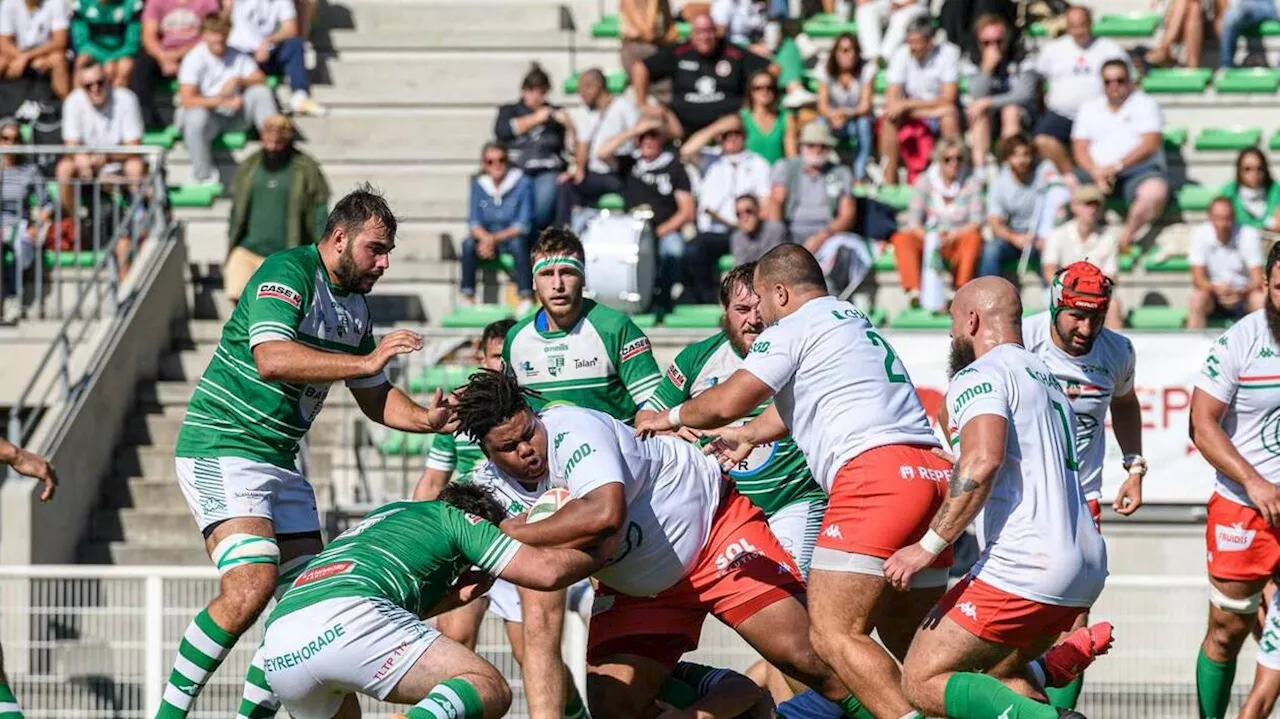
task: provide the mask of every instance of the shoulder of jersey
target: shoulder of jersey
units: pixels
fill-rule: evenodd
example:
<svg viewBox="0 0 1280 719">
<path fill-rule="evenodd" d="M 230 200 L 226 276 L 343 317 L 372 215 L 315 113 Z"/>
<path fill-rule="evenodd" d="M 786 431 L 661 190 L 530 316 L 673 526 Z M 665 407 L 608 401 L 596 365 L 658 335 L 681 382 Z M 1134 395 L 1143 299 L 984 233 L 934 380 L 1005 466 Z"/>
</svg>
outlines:
<svg viewBox="0 0 1280 719">
<path fill-rule="evenodd" d="M 602 326 L 620 326 L 630 322 L 630 317 L 625 313 L 592 300 L 584 300 L 584 308 L 583 317 L 587 318 L 593 325 Z"/>
</svg>

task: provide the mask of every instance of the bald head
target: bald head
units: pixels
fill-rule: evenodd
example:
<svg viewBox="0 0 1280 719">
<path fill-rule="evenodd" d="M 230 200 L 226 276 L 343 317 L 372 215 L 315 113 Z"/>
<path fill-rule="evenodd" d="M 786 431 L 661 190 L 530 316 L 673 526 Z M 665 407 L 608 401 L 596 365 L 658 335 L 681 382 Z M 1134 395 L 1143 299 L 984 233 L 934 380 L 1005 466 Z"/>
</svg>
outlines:
<svg viewBox="0 0 1280 719">
<path fill-rule="evenodd" d="M 995 347 L 1006 343 L 1022 343 L 1021 328 L 1022 305 L 1019 292 L 1013 284 L 1000 277 L 989 276 L 969 281 L 957 291 L 950 309 L 952 346 L 950 361 L 950 374 L 957 372 Z"/>
<path fill-rule="evenodd" d="M 823 270 L 811 253 L 801 245 L 783 243 L 763 255 L 757 263 L 754 275 L 754 287 L 761 300 L 760 310 L 765 322 L 770 324 L 792 313 L 811 298 L 828 295 Z"/>
</svg>

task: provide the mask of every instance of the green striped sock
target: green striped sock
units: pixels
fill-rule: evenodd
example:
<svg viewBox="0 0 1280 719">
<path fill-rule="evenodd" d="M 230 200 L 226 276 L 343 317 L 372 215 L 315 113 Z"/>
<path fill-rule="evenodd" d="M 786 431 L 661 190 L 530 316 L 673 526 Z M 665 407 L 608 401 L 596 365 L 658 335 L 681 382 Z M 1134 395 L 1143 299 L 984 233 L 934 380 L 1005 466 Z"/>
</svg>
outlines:
<svg viewBox="0 0 1280 719">
<path fill-rule="evenodd" d="M 260 645 L 253 657 L 247 672 L 241 701 L 236 719 L 270 719 L 276 715 L 280 707 L 280 702 L 271 689 L 265 676 L 263 665 L 264 657 L 262 644 Z"/>
<path fill-rule="evenodd" d="M 484 707 L 479 692 L 462 678 L 452 678 L 436 685 L 426 697 L 406 713 L 407 719 L 483 719 Z"/>
<path fill-rule="evenodd" d="M 23 719 L 23 715 L 14 695 L 7 682 L 0 680 L 0 719 Z"/>
<path fill-rule="evenodd" d="M 186 719 L 194 701 L 211 675 L 215 672 L 239 637 L 219 627 L 210 617 L 207 608 L 199 613 L 185 631 L 172 670 L 165 688 L 160 708 L 155 719 Z"/>
</svg>

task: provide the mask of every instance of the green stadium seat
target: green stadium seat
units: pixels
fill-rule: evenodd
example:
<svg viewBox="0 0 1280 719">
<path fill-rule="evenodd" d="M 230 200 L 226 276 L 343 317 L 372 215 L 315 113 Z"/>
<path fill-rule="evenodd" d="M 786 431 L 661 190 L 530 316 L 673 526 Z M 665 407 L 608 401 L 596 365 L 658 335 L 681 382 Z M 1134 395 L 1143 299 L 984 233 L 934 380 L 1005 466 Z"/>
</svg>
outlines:
<svg viewBox="0 0 1280 719">
<path fill-rule="evenodd" d="M 875 94 L 883 95 L 887 89 L 887 73 L 885 70 L 881 70 L 876 73 L 874 80 L 873 89 Z"/>
<path fill-rule="evenodd" d="M 264 83 L 270 88 L 274 90 L 280 85 L 281 77 L 276 75 L 267 75 Z M 177 96 L 179 89 L 179 84 L 177 78 L 173 78 L 168 83 L 167 87 L 170 93 Z"/>
<path fill-rule="evenodd" d="M 1130 328 L 1137 330 L 1156 330 L 1175 331 L 1181 329 L 1185 323 L 1188 312 L 1186 308 L 1178 308 L 1166 306 L 1142 306 L 1131 309 L 1128 314 L 1127 323 Z"/>
<path fill-rule="evenodd" d="M 1211 81 L 1213 71 L 1207 68 L 1174 68 L 1170 69 L 1152 69 L 1142 80 L 1142 89 L 1147 92 L 1152 93 L 1170 94 L 1175 93 L 1203 93 Z"/>
<path fill-rule="evenodd" d="M 856 34 L 856 24 L 853 20 L 847 21 L 843 20 L 839 15 L 820 13 L 815 15 L 803 24 L 803 32 L 813 38 L 834 38 L 846 32 Z"/>
<path fill-rule="evenodd" d="M 223 191 L 223 186 L 219 183 L 211 186 L 183 185 L 177 185 L 168 187 L 168 198 L 171 206 L 175 207 L 198 208 L 204 208 L 211 207 L 216 199 Z"/>
<path fill-rule="evenodd" d="M 1245 37 L 1280 37 L 1280 22 L 1272 20 L 1264 20 L 1261 24 L 1242 33 Z"/>
<path fill-rule="evenodd" d="M 515 263 L 513 254 L 507 253 L 500 253 L 496 258 L 485 260 L 480 260 L 477 265 L 480 269 L 484 269 L 504 272 L 510 275 L 514 275 L 514 267 Z"/>
<path fill-rule="evenodd" d="M 422 456 L 426 448 L 427 435 L 406 433 L 395 430 L 391 430 L 387 435 L 377 446 L 379 452 L 384 456 Z"/>
<path fill-rule="evenodd" d="M 410 379 L 410 391 L 416 394 L 432 393 L 438 388 L 449 391 L 465 383 L 470 375 L 476 371 L 477 367 L 469 365 L 438 365 L 431 367 L 425 368 L 421 374 Z"/>
<path fill-rule="evenodd" d="M 718 329 L 721 323 L 722 313 L 718 313 L 714 315 L 697 313 L 684 315 L 673 313 L 663 318 L 663 326 L 673 329 Z"/>
<path fill-rule="evenodd" d="M 1178 189 L 1175 195 L 1175 202 L 1178 208 L 1184 211 L 1199 212 L 1207 211 L 1212 199 L 1218 194 L 1215 189 L 1197 185 L 1185 185 Z"/>
<path fill-rule="evenodd" d="M 591 30 L 592 37 L 599 38 L 620 38 L 621 34 L 621 26 L 619 17 L 616 15 L 605 15 L 592 25 Z"/>
<path fill-rule="evenodd" d="M 883 307 L 878 307 L 878 306 L 864 312 L 874 327 L 883 327 L 887 318 L 887 314 Z"/>
<path fill-rule="evenodd" d="M 605 79 L 606 87 L 610 93 L 619 94 L 623 92 L 629 84 L 629 78 L 626 72 L 622 70 L 612 70 L 605 73 Z M 563 92 L 566 94 L 575 94 L 578 90 L 578 86 L 580 73 L 575 73 L 567 77 L 563 85 Z"/>
<path fill-rule="evenodd" d="M 170 125 L 161 129 L 144 132 L 142 139 L 141 144 L 148 146 L 169 149 L 173 147 L 181 136 L 180 129 L 175 125 Z"/>
<path fill-rule="evenodd" d="M 225 150 L 229 151 L 242 149 L 247 145 L 249 138 L 249 133 L 242 131 L 227 131 L 218 136 L 211 145 L 214 150 Z"/>
<path fill-rule="evenodd" d="M 477 304 L 472 306 L 460 305 L 451 313 L 442 318 L 441 325 L 446 328 L 480 329 L 495 321 L 512 318 L 514 314 L 512 309 L 504 305 Z"/>
<path fill-rule="evenodd" d="M 734 257 L 730 254 L 728 255 L 722 255 L 719 259 L 717 264 L 719 273 L 725 273 L 736 267 Z"/>
<path fill-rule="evenodd" d="M 872 268 L 874 272 L 892 272 L 897 271 L 895 249 L 893 245 L 886 243 L 883 250 L 873 263 Z"/>
<path fill-rule="evenodd" d="M 1268 146 L 1270 150 L 1275 151 L 1280 151 L 1280 130 L 1277 130 L 1277 132 L 1271 136 Z"/>
<path fill-rule="evenodd" d="M 600 197 L 596 204 L 596 208 L 601 210 L 622 211 L 625 207 L 625 203 L 621 195 L 614 193 L 608 193 Z"/>
<path fill-rule="evenodd" d="M 656 315 L 649 313 L 647 314 L 642 314 L 632 315 L 631 318 L 632 322 L 638 327 L 642 329 L 651 329 L 657 326 L 658 324 Z"/>
<path fill-rule="evenodd" d="M 1232 68 L 1223 70 L 1214 81 L 1214 89 L 1220 93 L 1251 93 L 1274 94 L 1280 86 L 1280 70 L 1269 68 Z"/>
<path fill-rule="evenodd" d="M 1100 16 L 1094 23 L 1093 30 L 1095 35 L 1103 37 L 1152 37 L 1162 22 L 1162 17 L 1161 13 L 1139 12 L 1123 14 L 1109 14 Z"/>
<path fill-rule="evenodd" d="M 1136 247 L 1130 247 L 1128 252 L 1119 256 L 1118 261 L 1118 268 L 1122 273 L 1127 273 L 1132 271 L 1136 263 L 1140 258 L 1142 254 L 1141 250 Z"/>
<path fill-rule="evenodd" d="M 1153 251 L 1144 257 L 1142 263 L 1145 271 L 1155 273 L 1186 273 L 1190 271 L 1190 266 L 1188 257 L 1180 255 L 1167 257 L 1159 259 L 1156 252 Z"/>
<path fill-rule="evenodd" d="M 1258 146 L 1262 135 L 1260 128 L 1250 127 L 1209 127 L 1201 131 L 1196 137 L 1194 146 L 1196 150 L 1205 151 L 1228 151 L 1237 152 L 1246 148 Z"/>
<path fill-rule="evenodd" d="M 899 211 L 903 211 L 907 208 L 913 191 L 909 185 L 901 184 L 897 185 L 882 186 L 878 192 L 876 198 L 881 201 Z"/>
<path fill-rule="evenodd" d="M 669 324 L 671 319 L 676 317 L 688 319 L 696 318 L 707 319 L 711 319 L 718 323 L 719 320 L 723 313 L 722 307 L 718 304 L 684 304 L 675 306 L 670 314 L 664 319 L 664 323 Z"/>
<path fill-rule="evenodd" d="M 79 268 L 90 268 L 95 266 L 105 253 L 101 251 L 84 250 L 78 251 L 55 251 L 45 250 L 43 256 L 43 260 L 46 267 Z"/>
<path fill-rule="evenodd" d="M 950 326 L 950 315 L 944 312 L 935 313 L 919 308 L 909 308 L 894 316 L 890 322 L 890 326 L 894 329 L 917 330 L 947 330 Z"/>
<path fill-rule="evenodd" d="M 1167 149 L 1179 149 L 1185 145 L 1189 135 L 1188 129 L 1184 127 L 1169 127 L 1164 129 L 1163 134 L 1163 138 L 1164 144 Z"/>
</svg>

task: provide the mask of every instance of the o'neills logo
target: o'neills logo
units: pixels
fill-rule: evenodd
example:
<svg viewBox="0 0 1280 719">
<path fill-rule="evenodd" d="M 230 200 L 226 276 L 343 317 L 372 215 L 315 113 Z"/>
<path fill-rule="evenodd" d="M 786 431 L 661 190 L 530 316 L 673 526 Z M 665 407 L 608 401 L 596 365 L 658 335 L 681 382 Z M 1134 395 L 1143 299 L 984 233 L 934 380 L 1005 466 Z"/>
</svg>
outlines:
<svg viewBox="0 0 1280 719">
<path fill-rule="evenodd" d="M 345 561 L 324 565 L 310 569 L 302 573 L 295 582 L 293 586 L 301 586 L 313 582 L 329 578 L 338 575 L 348 573 L 353 570 L 355 563 L 351 561 Z"/>
<path fill-rule="evenodd" d="M 1242 523 L 1236 523 L 1230 526 L 1215 524 L 1215 538 L 1218 551 L 1226 552 L 1246 550 L 1250 547 L 1256 534 L 1256 530 L 1245 530 Z"/>
</svg>

